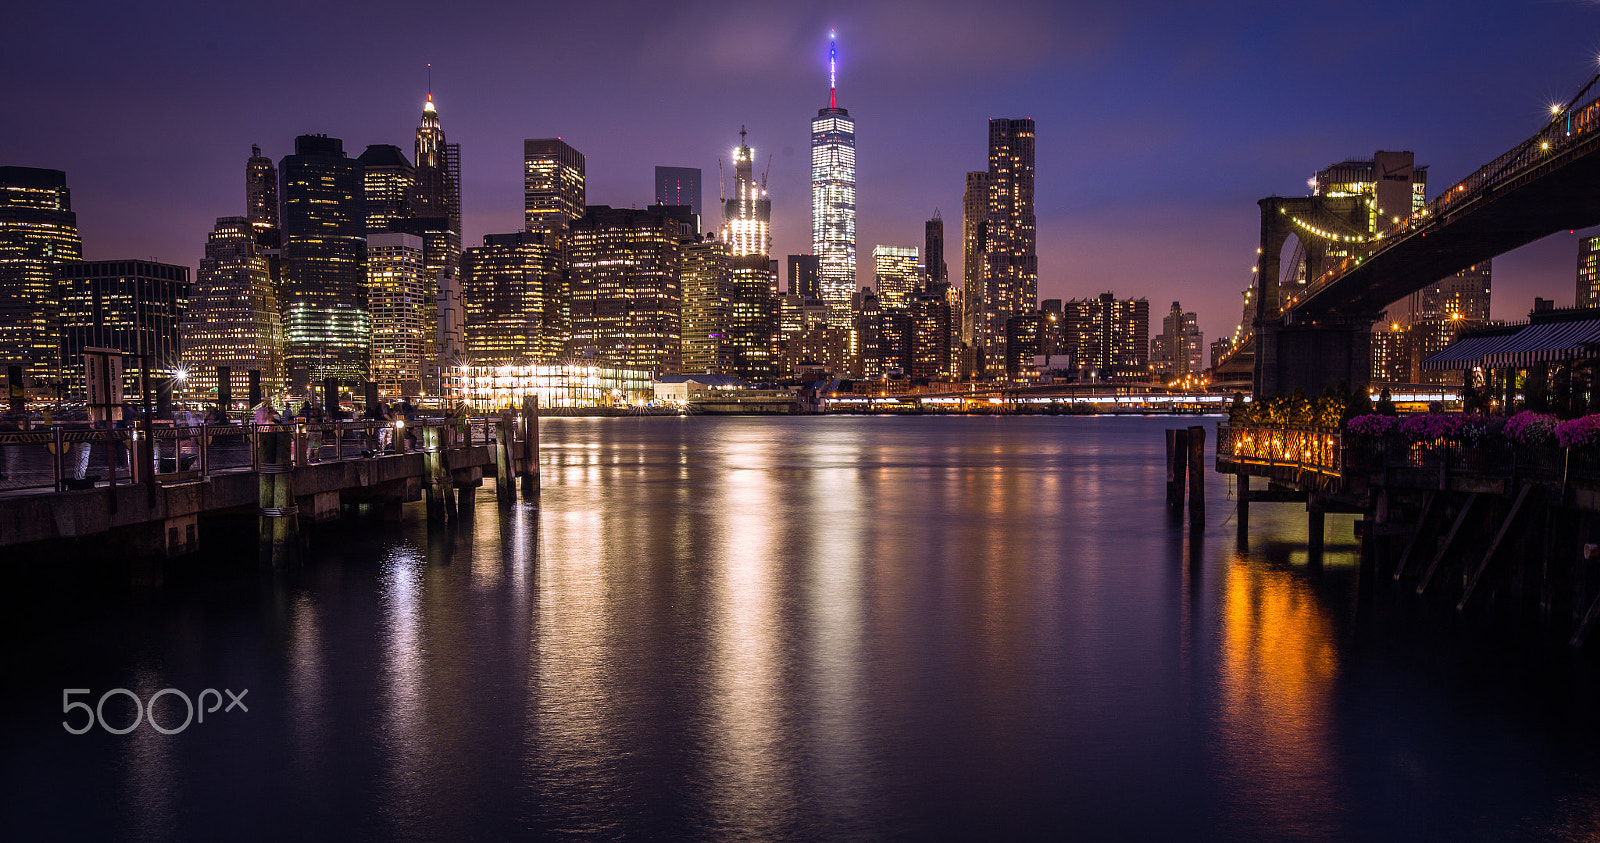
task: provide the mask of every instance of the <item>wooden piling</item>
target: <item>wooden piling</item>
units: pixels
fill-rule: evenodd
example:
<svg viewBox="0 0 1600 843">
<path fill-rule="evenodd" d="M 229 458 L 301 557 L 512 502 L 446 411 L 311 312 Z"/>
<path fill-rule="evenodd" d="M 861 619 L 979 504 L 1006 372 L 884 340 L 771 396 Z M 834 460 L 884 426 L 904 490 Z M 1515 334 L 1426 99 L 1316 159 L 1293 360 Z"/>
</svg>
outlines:
<svg viewBox="0 0 1600 843">
<path fill-rule="evenodd" d="M 427 517 L 428 521 L 435 523 L 442 523 L 446 521 L 445 497 L 446 491 L 449 487 L 449 476 L 442 471 L 442 442 L 441 429 L 434 427 L 426 427 L 423 431 L 423 445 Z"/>
<path fill-rule="evenodd" d="M 1205 483 L 1206 479 L 1205 460 L 1206 429 L 1202 426 L 1190 426 L 1187 432 L 1189 474 L 1189 501 L 1191 520 L 1197 522 L 1203 519 L 1205 502 Z"/>
<path fill-rule="evenodd" d="M 521 422 L 523 428 L 520 473 L 522 495 L 526 499 L 538 497 L 540 488 L 539 441 L 539 413 L 537 395 L 528 395 L 524 400 Z"/>
<path fill-rule="evenodd" d="M 258 450 L 258 556 L 263 567 L 282 568 L 295 561 L 298 538 L 298 512 L 293 491 L 293 466 L 290 456 L 291 435 L 274 426 L 261 426 L 256 435 L 256 446 Z"/>
<path fill-rule="evenodd" d="M 1241 469 L 1236 475 L 1237 510 L 1236 515 L 1238 532 L 1243 536 L 1248 531 L 1250 491 L 1250 475 Z"/>
<path fill-rule="evenodd" d="M 512 456 L 513 420 L 510 411 L 504 411 L 498 421 L 495 447 L 496 465 L 496 486 L 498 500 L 503 503 L 512 502 L 515 497 L 515 489 L 513 477 Z"/>
<path fill-rule="evenodd" d="M 1172 458 L 1170 464 L 1173 488 L 1173 494 L 1168 501 L 1174 509 L 1182 510 L 1184 502 L 1184 491 L 1188 484 L 1188 465 L 1190 453 L 1187 430 L 1181 429 L 1169 430 L 1173 443 Z"/>
<path fill-rule="evenodd" d="M 1178 436 L 1180 432 L 1178 429 L 1166 429 L 1165 433 L 1166 445 L 1166 484 L 1167 502 L 1169 506 L 1181 506 L 1182 500 L 1182 488 L 1179 486 L 1176 465 L 1179 456 L 1178 451 Z"/>
</svg>

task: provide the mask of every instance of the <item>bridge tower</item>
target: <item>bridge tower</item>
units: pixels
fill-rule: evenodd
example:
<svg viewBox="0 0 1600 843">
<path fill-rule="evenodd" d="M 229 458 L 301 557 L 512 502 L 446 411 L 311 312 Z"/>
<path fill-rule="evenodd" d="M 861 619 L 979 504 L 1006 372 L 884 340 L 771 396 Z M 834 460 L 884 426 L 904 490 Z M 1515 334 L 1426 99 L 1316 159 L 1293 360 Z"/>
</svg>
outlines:
<svg viewBox="0 0 1600 843">
<path fill-rule="evenodd" d="M 1290 236 L 1296 236 L 1304 250 L 1305 281 L 1312 282 L 1333 266 L 1328 266 L 1330 250 L 1358 254 L 1366 248 L 1369 210 L 1360 196 L 1310 197 L 1268 197 L 1257 202 L 1261 210 L 1260 249 L 1254 301 L 1254 394 L 1259 397 L 1291 393 L 1298 387 L 1311 396 L 1343 381 L 1354 387 L 1367 385 L 1371 377 L 1371 330 L 1379 313 L 1343 313 L 1306 320 L 1279 313 L 1284 305 L 1295 293 L 1298 282 L 1283 282 L 1281 253 Z"/>
</svg>

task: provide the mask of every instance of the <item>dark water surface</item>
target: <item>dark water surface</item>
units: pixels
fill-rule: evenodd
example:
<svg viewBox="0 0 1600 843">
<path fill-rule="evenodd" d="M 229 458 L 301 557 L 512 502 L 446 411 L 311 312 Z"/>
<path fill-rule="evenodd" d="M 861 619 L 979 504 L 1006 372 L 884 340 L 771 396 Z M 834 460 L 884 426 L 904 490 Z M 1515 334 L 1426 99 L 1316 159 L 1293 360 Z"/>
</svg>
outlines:
<svg viewBox="0 0 1600 843">
<path fill-rule="evenodd" d="M 1228 478 L 1210 473 L 1205 532 L 1196 539 L 1164 513 L 1163 430 L 1192 420 L 1148 418 L 698 418 L 545 419 L 542 499 L 501 510 L 485 485 L 471 527 L 430 529 L 413 503 L 403 524 L 356 517 L 312 533 L 312 560 L 280 579 L 258 576 L 249 543 L 174 570 L 161 590 L 67 596 L 10 589 L 6 597 L 2 839 L 44 839 L 855 839 L 1584 840 L 1600 836 L 1600 749 L 1595 658 L 1570 656 L 1539 632 L 1457 618 L 1454 610 L 1362 588 L 1350 516 L 1329 518 L 1329 551 L 1319 566 L 1306 558 L 1302 506 L 1257 505 L 1248 549 L 1237 546 Z M 242 704 L 168 737 L 144 722 L 126 735 L 66 733 L 63 689 L 93 705 L 115 687 L 148 699 L 160 690 L 248 689 Z M 133 702 L 113 694 L 102 709 L 113 729 L 132 720 Z M 174 694 L 159 701 L 158 722 L 174 728 L 186 710 Z"/>
</svg>

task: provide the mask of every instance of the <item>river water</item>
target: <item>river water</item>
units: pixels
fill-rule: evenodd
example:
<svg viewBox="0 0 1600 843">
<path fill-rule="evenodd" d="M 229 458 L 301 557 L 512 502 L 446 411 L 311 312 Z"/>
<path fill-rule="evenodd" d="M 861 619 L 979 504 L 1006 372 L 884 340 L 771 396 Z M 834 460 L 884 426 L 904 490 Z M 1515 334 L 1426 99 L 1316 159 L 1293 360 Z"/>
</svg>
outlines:
<svg viewBox="0 0 1600 843">
<path fill-rule="evenodd" d="M 1600 752 L 1594 658 L 1567 654 L 1541 631 L 1481 620 L 1363 584 L 1349 516 L 1330 518 L 1324 559 L 1307 559 L 1302 506 L 1256 505 L 1247 547 L 1237 543 L 1228 477 L 1209 473 L 1203 532 L 1164 511 L 1164 430 L 1194 420 L 1124 417 L 707 418 L 544 419 L 542 497 L 502 509 L 486 484 L 470 526 L 429 528 L 415 503 L 400 523 L 360 515 L 313 532 L 308 563 L 278 578 L 257 573 L 250 543 L 174 567 L 160 590 L 16 587 L 6 596 L 3 839 L 852 839 L 1583 840 L 1600 836 Z M 156 724 L 175 731 L 203 688 L 236 705 L 167 736 L 146 720 L 126 733 L 135 703 L 150 702 Z"/>
</svg>

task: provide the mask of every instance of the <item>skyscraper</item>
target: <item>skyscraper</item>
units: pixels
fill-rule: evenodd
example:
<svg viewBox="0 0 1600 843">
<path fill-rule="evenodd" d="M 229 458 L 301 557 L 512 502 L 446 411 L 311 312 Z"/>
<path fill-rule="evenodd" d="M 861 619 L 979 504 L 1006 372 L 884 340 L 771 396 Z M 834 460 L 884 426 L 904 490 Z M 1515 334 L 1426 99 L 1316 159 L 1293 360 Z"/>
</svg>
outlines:
<svg viewBox="0 0 1600 843">
<path fill-rule="evenodd" d="M 412 214 L 421 217 L 443 217 L 449 220 L 451 230 L 459 234 L 461 230 L 459 144 L 448 143 L 430 92 L 427 96 L 416 134 L 414 146 L 415 171 L 414 192 L 411 207 Z"/>
<path fill-rule="evenodd" d="M 1011 317 L 1033 312 L 1037 307 L 1036 221 L 1034 211 L 1035 124 L 1032 119 L 998 119 L 989 122 L 989 163 L 988 222 L 982 328 L 987 332 L 981 339 L 986 370 L 993 370 L 1005 360 L 1003 349 L 1006 323 Z"/>
<path fill-rule="evenodd" d="M 524 365 L 556 362 L 568 341 L 563 270 L 554 234 L 542 231 L 510 233 L 485 235 L 482 247 L 467 248 L 463 257 L 463 286 L 466 311 L 467 350 L 474 366 Z"/>
<path fill-rule="evenodd" d="M 252 221 L 246 217 L 219 217 L 205 247 L 180 330 L 182 360 L 189 372 L 185 388 L 187 394 L 205 400 L 219 393 L 218 367 L 227 367 L 231 371 L 229 395 L 247 395 L 249 370 L 259 370 L 261 383 L 275 387 L 282 384 L 283 343 L 280 302 Z"/>
<path fill-rule="evenodd" d="M 0 363 L 23 366 L 29 379 L 54 379 L 58 373 L 61 338 L 59 324 L 60 303 L 56 273 L 57 264 L 81 259 L 81 247 L 64 172 L 58 170 L 0 166 Z"/>
<path fill-rule="evenodd" d="M 1486 322 L 1490 320 L 1490 302 L 1492 279 L 1492 260 L 1487 259 L 1423 288 L 1420 298 L 1419 316 L 1423 319 L 1446 319 L 1455 321 Z"/>
<path fill-rule="evenodd" d="M 753 255 L 771 255 L 770 201 L 763 180 L 758 184 L 753 173 L 753 150 L 745 143 L 746 131 L 741 126 L 739 146 L 733 150 L 735 176 L 733 197 L 723 199 L 723 240 L 727 243 L 730 256 Z"/>
<path fill-rule="evenodd" d="M 683 297 L 681 325 L 682 372 L 686 374 L 728 374 L 734 365 L 734 351 L 728 340 L 727 332 L 734 295 L 730 282 L 726 244 L 713 235 L 684 245 L 681 278 Z"/>
<path fill-rule="evenodd" d="M 960 319 L 962 340 L 970 346 L 976 347 L 984 333 L 979 327 L 982 317 L 982 307 L 986 274 L 985 269 L 988 247 L 988 198 L 990 178 L 987 171 L 967 172 L 963 202 L 962 246 L 963 250 L 963 312 Z"/>
<path fill-rule="evenodd" d="M 583 217 L 586 208 L 585 160 L 582 154 L 559 138 L 524 140 L 525 188 L 525 230 L 563 231 L 571 221 Z"/>
<path fill-rule="evenodd" d="M 655 166 L 655 204 L 688 206 L 690 210 L 698 219 L 702 214 L 701 171 L 697 168 Z"/>
<path fill-rule="evenodd" d="M 259 231 L 265 229 L 277 229 L 280 224 L 279 192 L 278 173 L 271 159 L 261 155 L 259 146 L 252 145 L 252 156 L 247 163 L 246 174 L 247 218 L 252 227 Z"/>
<path fill-rule="evenodd" d="M 788 275 L 789 279 L 788 294 L 801 297 L 802 301 L 820 301 L 819 275 L 820 265 L 818 256 L 812 254 L 788 255 Z"/>
<path fill-rule="evenodd" d="M 1578 307 L 1593 307 L 1600 306 L 1600 237 L 1589 237 L 1581 239 L 1578 256 L 1577 285 L 1575 302 Z"/>
<path fill-rule="evenodd" d="M 1163 318 L 1161 333 L 1151 340 L 1151 351 L 1150 360 L 1156 374 L 1166 380 L 1179 379 L 1192 374 L 1198 374 L 1205 369 L 1204 355 L 1205 347 L 1203 335 L 1198 326 L 1196 313 L 1184 311 L 1176 300 Z"/>
<path fill-rule="evenodd" d="M 1068 301 L 1063 304 L 1064 325 L 1062 344 L 1084 376 L 1107 380 L 1147 380 L 1149 376 L 1149 308 L 1146 299 L 1119 300 L 1108 291 L 1095 298 Z"/>
<path fill-rule="evenodd" d="M 813 250 L 819 261 L 819 285 L 822 299 L 828 308 L 830 327 L 847 328 L 851 326 L 851 301 L 856 285 L 856 189 L 855 124 L 847 110 L 837 107 L 836 85 L 837 57 L 836 43 L 830 40 L 829 63 L 830 94 L 828 108 L 820 109 L 812 124 L 812 216 Z"/>
<path fill-rule="evenodd" d="M 944 230 L 942 218 L 936 208 L 933 218 L 925 222 L 925 231 L 924 278 L 930 284 L 948 281 L 948 273 L 944 258 Z"/>
<path fill-rule="evenodd" d="M 284 283 L 280 293 L 284 313 L 285 365 L 295 386 L 333 376 L 349 383 L 367 377 L 370 327 L 366 287 L 366 257 L 363 171 L 360 163 L 345 156 L 341 140 L 320 135 L 297 136 L 294 155 L 284 157 L 279 168 L 282 182 Z"/>
</svg>

